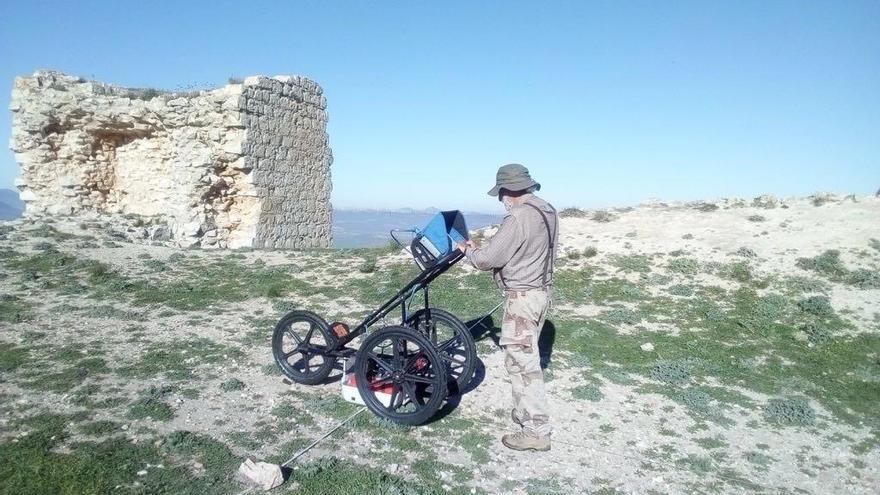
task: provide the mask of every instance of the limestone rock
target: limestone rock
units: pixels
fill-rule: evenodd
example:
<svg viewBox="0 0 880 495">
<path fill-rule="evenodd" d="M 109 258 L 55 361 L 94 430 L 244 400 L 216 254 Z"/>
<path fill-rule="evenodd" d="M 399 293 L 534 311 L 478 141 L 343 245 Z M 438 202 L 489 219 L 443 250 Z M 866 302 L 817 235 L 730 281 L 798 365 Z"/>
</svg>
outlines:
<svg viewBox="0 0 880 495">
<path fill-rule="evenodd" d="M 284 481 L 282 470 L 279 465 L 262 462 L 255 462 L 250 459 L 246 459 L 240 466 L 238 472 L 240 477 L 264 490 L 269 490 L 281 485 Z"/>
</svg>

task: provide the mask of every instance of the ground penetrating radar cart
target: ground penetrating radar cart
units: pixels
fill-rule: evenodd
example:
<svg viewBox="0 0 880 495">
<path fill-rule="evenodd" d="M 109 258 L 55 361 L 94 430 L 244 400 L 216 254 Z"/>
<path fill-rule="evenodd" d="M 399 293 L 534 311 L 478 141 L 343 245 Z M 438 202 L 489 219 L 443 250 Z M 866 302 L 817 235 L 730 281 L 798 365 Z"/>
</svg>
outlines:
<svg viewBox="0 0 880 495">
<path fill-rule="evenodd" d="M 426 422 L 439 410 L 448 396 L 460 394 L 473 377 L 477 359 L 474 338 L 463 322 L 447 311 L 429 307 L 429 284 L 464 257 L 453 245 L 468 240 L 466 224 L 460 211 L 445 211 L 437 214 L 423 229 L 397 230 L 391 233 L 392 238 L 403 247 L 395 233 L 408 232 L 414 235 L 408 249 L 422 272 L 351 330 L 342 322 L 328 323 L 314 312 L 294 309 L 282 317 L 275 327 L 272 340 L 273 356 L 284 374 L 299 384 L 316 384 L 324 382 L 342 362 L 342 391 L 347 400 L 362 403 L 377 416 L 399 424 L 416 425 Z M 401 312 L 400 323 L 375 329 L 369 328 L 398 308 Z M 347 345 L 362 335 L 366 336 L 356 349 Z M 419 308 L 413 311 L 413 303 L 420 298 Z"/>
</svg>

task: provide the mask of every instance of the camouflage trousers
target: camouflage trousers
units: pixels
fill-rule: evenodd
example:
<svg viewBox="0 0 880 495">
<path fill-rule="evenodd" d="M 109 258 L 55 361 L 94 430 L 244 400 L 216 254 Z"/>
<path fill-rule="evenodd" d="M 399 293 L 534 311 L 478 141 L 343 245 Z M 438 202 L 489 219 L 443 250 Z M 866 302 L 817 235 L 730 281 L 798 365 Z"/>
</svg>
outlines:
<svg viewBox="0 0 880 495">
<path fill-rule="evenodd" d="M 550 302 L 549 292 L 545 290 L 530 290 L 528 291 L 507 291 L 501 328 L 500 345 L 505 349 L 505 366 L 512 384 L 513 408 L 512 418 L 526 430 L 539 435 L 547 435 L 552 433 L 546 406 L 544 378 L 540 363 L 538 342 Z"/>
</svg>

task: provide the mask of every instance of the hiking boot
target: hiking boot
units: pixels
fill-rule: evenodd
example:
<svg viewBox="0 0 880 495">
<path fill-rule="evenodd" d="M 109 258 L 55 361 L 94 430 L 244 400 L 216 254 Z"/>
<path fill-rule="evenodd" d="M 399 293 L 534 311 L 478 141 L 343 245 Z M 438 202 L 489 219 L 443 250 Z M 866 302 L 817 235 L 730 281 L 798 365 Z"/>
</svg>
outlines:
<svg viewBox="0 0 880 495">
<path fill-rule="evenodd" d="M 524 430 L 520 432 L 511 434 L 507 434 L 502 437 L 502 443 L 507 447 L 514 450 L 523 451 L 527 450 L 544 451 L 550 451 L 551 444 L 549 435 L 539 436 L 533 433 Z"/>
<path fill-rule="evenodd" d="M 524 426 L 523 425 L 522 421 L 518 416 L 514 407 L 511 411 L 511 416 L 512 422 L 520 426 Z"/>
</svg>

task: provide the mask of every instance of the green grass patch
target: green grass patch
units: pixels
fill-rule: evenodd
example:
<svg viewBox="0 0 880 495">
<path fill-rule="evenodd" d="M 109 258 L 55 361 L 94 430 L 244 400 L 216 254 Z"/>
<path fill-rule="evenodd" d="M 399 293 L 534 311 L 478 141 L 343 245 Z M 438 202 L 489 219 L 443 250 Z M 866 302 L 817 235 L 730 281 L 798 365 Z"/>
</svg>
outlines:
<svg viewBox="0 0 880 495">
<path fill-rule="evenodd" d="M 39 495 L 50 493 L 93 495 L 120 492 L 116 487 L 127 487 L 123 492 L 180 494 L 185 495 L 234 493 L 240 487 L 231 480 L 237 461 L 222 445 L 200 440 L 189 440 L 177 433 L 172 435 L 158 448 L 152 440 L 134 443 L 122 436 L 112 436 L 100 442 L 88 441 L 69 443 L 66 427 L 77 418 L 54 415 L 43 415 L 30 418 L 29 423 L 33 428 L 26 437 L 19 438 L 17 442 L 7 441 L 0 443 L 0 458 L 16 461 L 0 463 L 0 494 Z M 196 458 L 206 467 L 197 475 L 191 472 L 189 466 Z M 140 470 L 146 470 L 146 475 L 137 475 Z M 164 468 L 147 468 L 162 464 Z M 135 480 L 140 486 L 132 487 Z"/>
<path fill-rule="evenodd" d="M 172 408 L 163 399 L 173 390 L 169 387 L 151 387 L 143 392 L 142 391 L 141 397 L 131 403 L 128 410 L 127 417 L 134 419 L 144 419 L 148 418 L 158 421 L 166 421 L 171 419 L 174 415 Z"/>
<path fill-rule="evenodd" d="M 813 271 L 832 279 L 839 279 L 847 275 L 848 271 L 840 259 L 840 252 L 837 250 L 827 250 L 820 254 L 811 258 L 798 258 L 795 265 L 805 270 Z"/>
<path fill-rule="evenodd" d="M 104 436 L 119 431 L 121 425 L 117 422 L 106 420 L 100 420 L 79 425 L 78 430 L 84 434 L 94 436 Z"/>
<path fill-rule="evenodd" d="M 21 232 L 29 238 L 49 238 L 58 241 L 63 241 L 80 238 L 84 237 L 59 231 L 54 226 L 43 224 L 34 228 L 23 230 Z"/>
<path fill-rule="evenodd" d="M 201 366 L 222 364 L 237 359 L 241 359 L 244 355 L 241 350 L 228 346 L 216 343 L 204 338 L 199 338 L 188 340 L 178 340 L 167 342 L 149 344 L 145 352 L 135 360 L 123 365 L 116 369 L 119 375 L 128 378 L 149 378 L 161 376 L 176 380 L 192 379 L 195 371 Z"/>
<path fill-rule="evenodd" d="M 701 447 L 708 450 L 715 449 L 723 448 L 728 446 L 728 443 L 719 437 L 704 437 L 693 440 L 695 443 Z"/>
<path fill-rule="evenodd" d="M 33 305 L 21 298 L 11 294 L 2 294 L 0 297 L 0 321 L 11 323 L 18 323 L 31 320 L 34 316 L 32 309 Z"/>
<path fill-rule="evenodd" d="M 637 325 L 642 319 L 638 313 L 627 308 L 617 307 L 619 308 L 613 308 L 602 312 L 599 316 L 600 319 L 606 322 L 610 325 L 616 326 L 625 325 Z"/>
<path fill-rule="evenodd" d="M 600 401 L 604 396 L 601 391 L 596 385 L 590 384 L 583 384 L 585 385 L 580 385 L 574 388 L 570 391 L 571 395 L 574 399 L 596 402 Z"/>
<path fill-rule="evenodd" d="M 284 408 L 278 412 L 283 413 L 306 415 L 312 413 L 328 417 L 340 419 L 345 418 L 354 413 L 360 406 L 348 402 L 343 399 L 337 394 L 328 394 L 304 392 L 296 390 L 291 390 L 287 392 L 302 401 L 302 408 L 309 413 L 300 412 L 300 408 L 291 404 L 291 408 Z"/>
<path fill-rule="evenodd" d="M 14 371 L 29 362 L 30 350 L 29 348 L 19 346 L 15 344 L 7 342 L 0 342 L 0 372 L 7 373 Z"/>
<path fill-rule="evenodd" d="M 647 273 L 651 271 L 651 262 L 649 257 L 644 255 L 634 255 L 612 255 L 609 261 L 611 265 L 615 267 L 620 271 L 626 272 Z"/>
<path fill-rule="evenodd" d="M 692 275 L 697 273 L 700 268 L 700 264 L 696 259 L 684 257 L 675 257 L 668 262 L 666 267 L 669 271 L 685 275 Z"/>
<path fill-rule="evenodd" d="M 439 472 L 445 472 L 450 474 L 456 481 L 463 482 L 473 477 L 472 472 L 463 467 L 443 462 L 439 460 L 435 454 L 431 452 L 419 458 L 410 464 L 410 468 L 414 474 L 418 477 L 424 486 L 436 487 L 437 493 L 443 493 L 442 485 L 445 484 Z M 452 493 L 466 493 L 470 489 L 463 487 L 459 487 Z"/>
<path fill-rule="evenodd" d="M 851 285 L 861 289 L 875 289 L 880 288 L 880 273 L 875 269 L 859 268 L 855 270 L 851 271 L 845 266 L 840 258 L 840 252 L 837 250 L 827 250 L 820 254 L 811 258 L 798 258 L 796 265 L 800 268 L 818 273 L 832 281 Z"/>
<path fill-rule="evenodd" d="M 46 371 L 42 368 L 36 371 L 30 370 L 21 376 L 26 379 L 19 382 L 22 387 L 59 393 L 68 391 L 85 382 L 88 378 L 107 373 L 109 369 L 105 360 L 100 357 L 91 357 L 85 358 L 78 351 L 74 357 L 80 359 L 72 365 L 60 369 L 56 367 L 52 369 L 57 371 Z M 63 354 L 59 353 L 56 357 L 64 359 Z"/>
<path fill-rule="evenodd" d="M 221 383 L 219 387 L 221 390 L 226 392 L 244 390 L 245 386 L 244 382 L 234 378 L 229 378 L 231 379 L 225 381 Z"/>
<path fill-rule="evenodd" d="M 96 299 L 122 301 L 138 307 L 160 305 L 180 310 L 200 310 L 213 305 L 239 302 L 262 297 L 278 297 L 288 294 L 310 294 L 317 291 L 312 285 L 296 277 L 298 270 L 292 265 L 269 267 L 259 263 L 248 265 L 239 260 L 227 259 L 203 263 L 195 261 L 169 258 L 166 262 L 175 266 L 175 276 L 158 281 L 127 275 L 100 261 L 85 258 L 79 259 L 71 253 L 66 253 L 53 248 L 27 257 L 0 257 L 0 264 L 11 271 L 18 272 L 25 281 L 39 282 L 41 287 L 55 290 L 62 293 L 84 293 Z"/>
<path fill-rule="evenodd" d="M 458 440 L 457 444 L 471 455 L 472 461 L 480 465 L 484 465 L 490 462 L 489 450 L 494 442 L 494 438 L 487 433 L 470 431 L 462 435 Z"/>
</svg>

